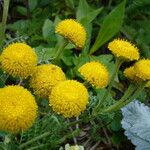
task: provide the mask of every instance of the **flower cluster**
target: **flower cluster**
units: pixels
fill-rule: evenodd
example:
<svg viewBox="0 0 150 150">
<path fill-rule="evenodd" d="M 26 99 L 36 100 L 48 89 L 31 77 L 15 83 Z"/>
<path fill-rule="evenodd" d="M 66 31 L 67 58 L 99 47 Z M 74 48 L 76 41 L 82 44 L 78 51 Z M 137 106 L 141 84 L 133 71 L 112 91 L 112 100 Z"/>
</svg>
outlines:
<svg viewBox="0 0 150 150">
<path fill-rule="evenodd" d="M 28 45 L 24 43 L 13 43 L 6 47 L 3 51 L 0 57 L 1 67 L 5 72 L 14 77 L 17 77 L 25 79 L 29 77 L 29 83 L 33 90 L 35 95 L 37 95 L 43 98 L 47 98 L 49 101 L 49 105 L 55 113 L 62 115 L 66 118 L 76 117 L 80 115 L 86 108 L 89 102 L 89 96 L 87 88 L 81 83 L 75 80 L 67 80 L 65 74 L 59 66 L 52 64 L 43 64 L 37 65 L 37 56 L 34 50 Z M 35 120 L 37 115 L 37 105 L 34 96 L 26 89 L 18 85 L 16 86 L 7 86 L 0 89 L 0 130 L 12 133 L 22 132 L 26 130 L 31 127 Z M 109 50 L 117 57 L 122 60 L 132 61 L 136 60 L 137 62 L 132 66 L 124 70 L 124 75 L 134 81 L 150 81 L 150 59 L 143 59 L 139 60 L 139 50 L 132 44 L 124 40 L 116 39 L 109 43 L 108 46 Z M 78 70 L 83 78 L 93 86 L 97 88 L 104 88 L 108 86 L 110 78 L 109 72 L 107 68 L 103 63 L 96 61 L 90 61 L 92 62 L 87 62 L 81 66 Z M 75 44 L 79 48 L 83 48 L 86 40 L 86 32 L 83 26 L 78 22 L 72 19 L 66 19 L 58 23 L 55 32 L 63 36 Z M 63 49 L 60 48 L 58 52 Z"/>
</svg>

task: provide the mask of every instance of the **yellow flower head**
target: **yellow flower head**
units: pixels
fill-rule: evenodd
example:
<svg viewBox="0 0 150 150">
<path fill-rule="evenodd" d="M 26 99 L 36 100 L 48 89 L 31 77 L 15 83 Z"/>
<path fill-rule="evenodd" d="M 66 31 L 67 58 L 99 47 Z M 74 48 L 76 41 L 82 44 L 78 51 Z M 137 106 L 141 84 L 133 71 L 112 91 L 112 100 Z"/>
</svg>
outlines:
<svg viewBox="0 0 150 150">
<path fill-rule="evenodd" d="M 13 43 L 15 44 L 11 44 L 3 50 L 3 51 L 0 58 L 2 69 L 8 73 L 9 74 L 16 77 L 26 78 L 31 75 L 34 69 L 37 64 L 37 56 L 33 49 L 28 45 L 24 43 Z"/>
<path fill-rule="evenodd" d="M 36 94 L 42 97 L 47 98 L 49 95 L 53 87 L 61 81 L 67 80 L 66 79 L 65 75 L 61 68 L 55 65 L 51 64 L 45 64 L 43 65 L 37 66 L 37 67 L 31 78 L 30 83 L 30 84 L 33 89 L 35 93 Z"/>
<path fill-rule="evenodd" d="M 150 59 L 141 59 L 143 60 L 139 60 L 139 61 L 135 63 L 134 67 L 135 73 L 136 71 L 136 76 L 142 79 L 143 80 L 150 80 Z"/>
<path fill-rule="evenodd" d="M 141 79 L 140 78 L 136 76 L 136 73 L 134 69 L 134 66 L 132 66 L 130 67 L 125 69 L 124 71 L 124 75 L 131 80 L 136 81 L 134 82 L 141 81 Z"/>
<path fill-rule="evenodd" d="M 84 111 L 86 108 L 87 103 L 88 105 L 88 94 L 87 90 L 84 86 L 84 85 L 74 80 L 68 80 L 61 82 L 54 87 L 51 92 L 49 99 L 50 106 L 51 106 L 53 110 L 59 114 L 61 114 L 65 117 L 71 118 L 71 117 L 75 116 L 75 117 L 80 115 L 82 111 Z"/>
<path fill-rule="evenodd" d="M 20 86 L 7 86 L 1 89 L 0 90 L 0 130 L 12 133 L 16 133 L 24 131 L 32 126 L 37 115 L 37 105 L 33 96 L 29 91 Z"/>
<path fill-rule="evenodd" d="M 84 46 L 86 39 L 86 32 L 84 28 L 80 23 L 75 20 L 71 19 L 66 19 L 62 21 L 57 25 L 56 30 L 55 32 L 63 36 L 68 39 L 76 45 L 77 47 L 82 48 Z"/>
<path fill-rule="evenodd" d="M 104 88 L 108 85 L 109 79 L 109 74 L 105 66 L 102 64 L 98 62 L 92 61 L 94 62 L 89 62 L 85 64 L 79 68 L 79 71 L 84 78 L 94 86 L 97 88 Z"/>
<path fill-rule="evenodd" d="M 114 40 L 108 44 L 108 47 L 111 52 L 117 57 L 119 57 L 129 61 L 138 60 L 139 58 L 139 52 L 138 48 L 134 47 L 136 46 L 127 41 L 119 39 L 116 39 Z"/>
</svg>

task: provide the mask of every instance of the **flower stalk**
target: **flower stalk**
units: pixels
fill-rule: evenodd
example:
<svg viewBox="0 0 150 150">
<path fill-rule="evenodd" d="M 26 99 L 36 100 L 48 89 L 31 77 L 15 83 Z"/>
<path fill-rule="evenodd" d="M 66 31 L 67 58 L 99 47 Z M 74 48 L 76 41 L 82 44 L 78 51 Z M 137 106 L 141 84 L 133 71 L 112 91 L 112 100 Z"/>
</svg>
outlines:
<svg viewBox="0 0 150 150">
<path fill-rule="evenodd" d="M 6 25 L 8 14 L 8 12 L 10 0 L 4 0 L 3 13 L 2 20 L 0 28 L 0 50 L 2 47 L 5 35 Z"/>
<path fill-rule="evenodd" d="M 110 82 L 108 88 L 103 97 L 98 103 L 98 104 L 93 110 L 93 114 L 94 114 L 98 113 L 100 108 L 105 100 L 108 98 L 109 94 L 111 91 L 115 78 L 118 72 L 120 67 L 123 62 L 123 60 L 119 58 L 116 58 L 115 66 L 114 71 L 110 80 Z"/>
<path fill-rule="evenodd" d="M 50 132 L 46 132 L 30 140 L 25 143 L 21 144 L 19 147 L 19 149 L 23 149 L 27 146 L 38 140 L 42 139 L 50 135 L 52 133 Z M 62 138 L 58 141 L 57 140 L 56 144 L 60 144 L 66 141 L 66 139 L 69 139 L 76 136 L 80 134 L 80 130 L 78 129 L 76 129 L 76 130 L 68 134 Z M 41 147 L 41 144 L 40 146 L 32 147 L 29 149 L 33 149 L 37 148 L 38 150 L 38 148 L 46 146 L 49 146 L 45 144 L 44 146 L 44 143 Z"/>
<path fill-rule="evenodd" d="M 38 140 L 39 140 L 48 136 L 52 133 L 50 132 L 46 132 L 30 140 L 25 143 L 24 143 L 19 146 L 19 149 L 22 149 L 27 146 Z"/>
<path fill-rule="evenodd" d="M 54 60 L 58 60 L 60 57 L 60 56 L 62 53 L 65 47 L 67 46 L 68 42 L 67 40 L 64 40 L 62 44 L 61 43 L 60 48 L 59 46 L 57 50 L 56 51 L 56 52 L 54 56 Z"/>
<path fill-rule="evenodd" d="M 122 98 L 117 102 L 113 105 L 104 110 L 103 112 L 107 113 L 111 113 L 111 112 L 119 110 L 121 108 L 129 103 L 133 100 L 137 98 L 143 90 L 145 86 L 146 82 L 141 82 L 137 88 L 136 90 L 135 89 L 136 88 L 131 85 L 131 87 L 130 85 L 128 89 Z M 134 89 L 136 91 L 134 92 Z"/>
</svg>

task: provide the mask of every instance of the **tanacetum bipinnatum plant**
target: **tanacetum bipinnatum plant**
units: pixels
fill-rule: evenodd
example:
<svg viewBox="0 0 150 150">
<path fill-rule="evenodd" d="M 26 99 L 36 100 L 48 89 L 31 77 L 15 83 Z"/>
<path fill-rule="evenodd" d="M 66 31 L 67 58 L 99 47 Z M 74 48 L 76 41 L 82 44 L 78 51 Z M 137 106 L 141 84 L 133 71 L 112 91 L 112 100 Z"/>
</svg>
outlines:
<svg viewBox="0 0 150 150">
<path fill-rule="evenodd" d="M 57 13 L 49 14 L 49 9 L 43 10 L 46 6 L 42 0 L 39 4 L 42 8 L 36 9 L 36 6 L 32 6 L 32 2 L 27 2 L 29 7 L 28 14 L 25 26 L 29 24 L 24 34 L 18 33 L 10 33 L 11 29 L 22 25 L 22 21 L 12 26 L 10 25 L 6 28 L 6 22 L 2 23 L 3 35 L 6 29 L 9 31 L 5 36 L 0 37 L 0 46 L 1 48 L 0 61 L 0 148 L 11 150 L 15 148 L 22 150 L 28 149 L 31 150 L 64 150 L 89 150 L 99 146 L 103 150 L 106 144 L 108 149 L 120 149 L 121 145 L 114 144 L 114 132 L 121 131 L 120 122 L 121 118 L 120 109 L 134 100 L 139 97 L 148 90 L 150 79 L 150 59 L 145 57 L 140 54 L 139 45 L 136 41 L 129 41 L 123 31 L 119 34 L 117 38 L 112 38 L 118 33 L 123 21 L 125 9 L 125 0 L 119 4 L 116 8 L 109 6 L 108 10 L 114 8 L 112 12 L 102 19 L 104 22 L 100 23 L 94 20 L 97 15 L 102 11 L 103 8 L 95 10 L 89 7 L 86 0 L 80 0 L 78 9 L 83 9 L 76 12 L 76 19 L 69 16 L 75 16 L 72 11 L 75 10 L 76 5 L 72 5 L 71 12 L 65 13 L 56 7 Z M 9 0 L 4 1 L 4 11 L 8 10 Z M 4 12 L 3 22 L 8 16 L 4 16 L 9 12 Z M 59 11 L 63 14 L 59 17 L 56 15 Z M 55 19 L 54 22 L 50 20 L 50 16 Z M 46 17 L 42 17 L 43 11 Z M 100 25 L 100 31 L 96 28 Z M 47 18 L 43 23 L 43 18 Z M 61 18 L 71 18 L 69 19 L 59 19 Z M 38 13 L 32 16 L 34 12 Z M 97 38 L 94 36 L 98 33 Z M 103 14 L 107 14 L 105 11 Z"/>
</svg>

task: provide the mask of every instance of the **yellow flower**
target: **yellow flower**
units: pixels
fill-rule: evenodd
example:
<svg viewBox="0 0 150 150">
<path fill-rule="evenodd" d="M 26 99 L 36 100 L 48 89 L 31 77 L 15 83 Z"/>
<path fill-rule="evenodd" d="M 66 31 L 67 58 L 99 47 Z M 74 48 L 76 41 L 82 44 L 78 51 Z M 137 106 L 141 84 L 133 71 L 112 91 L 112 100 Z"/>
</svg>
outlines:
<svg viewBox="0 0 150 150">
<path fill-rule="evenodd" d="M 141 80 L 140 78 L 136 76 L 136 73 L 134 69 L 134 66 L 132 66 L 130 67 L 125 69 L 124 71 L 124 75 L 128 78 L 136 82 L 138 81 L 142 81 Z"/>
<path fill-rule="evenodd" d="M 82 111 L 84 111 L 86 108 L 87 103 L 88 105 L 88 94 L 87 90 L 82 83 L 80 83 L 74 80 L 69 80 L 61 82 L 58 84 L 53 88 L 50 96 L 49 99 L 50 106 L 51 106 L 53 110 L 59 114 L 61 114 L 65 117 L 71 118 L 71 117 L 75 116 L 75 117 L 80 115 Z"/>
<path fill-rule="evenodd" d="M 140 59 L 139 58 L 139 52 L 138 48 L 134 47 L 136 46 L 134 45 L 129 42 L 122 39 L 116 39 L 114 40 L 108 44 L 108 47 L 111 52 L 117 57 L 119 57 L 129 61 L 129 60 L 131 61 Z"/>
<path fill-rule="evenodd" d="M 15 77 L 18 76 L 16 77 L 26 78 L 31 75 L 34 69 L 37 64 L 37 56 L 33 49 L 31 47 L 24 43 L 13 43 L 15 44 L 11 44 L 3 50 L 3 51 L 0 58 L 2 69 L 8 73 L 9 74 Z"/>
<path fill-rule="evenodd" d="M 62 21 L 57 25 L 56 30 L 55 32 L 63 36 L 68 39 L 76 45 L 77 47 L 82 48 L 84 46 L 86 39 L 86 32 L 84 28 L 80 23 L 75 20 L 71 19 L 66 19 Z"/>
<path fill-rule="evenodd" d="M 31 78 L 30 83 L 31 87 L 34 89 L 35 94 L 36 94 L 42 97 L 46 98 L 48 97 L 50 93 L 52 88 L 61 81 L 62 81 L 66 80 L 65 75 L 61 68 L 55 65 L 51 64 L 45 64 L 43 65 L 37 66 L 37 67 Z"/>
<path fill-rule="evenodd" d="M 105 66 L 102 64 L 98 62 L 92 61 L 94 62 L 89 62 L 85 64 L 79 68 L 79 71 L 84 78 L 94 86 L 96 86 L 96 88 L 104 88 L 108 85 L 109 79 L 109 74 Z"/>
<path fill-rule="evenodd" d="M 141 59 L 143 60 L 139 60 L 139 61 L 135 63 L 134 67 L 135 73 L 136 71 L 136 76 L 140 78 L 145 81 L 146 80 L 150 80 L 150 59 Z"/>
<path fill-rule="evenodd" d="M 24 131 L 32 126 L 37 115 L 37 105 L 33 96 L 28 90 L 20 86 L 7 86 L 1 89 L 0 90 L 0 130 L 12 133 L 16 133 Z"/>
</svg>

